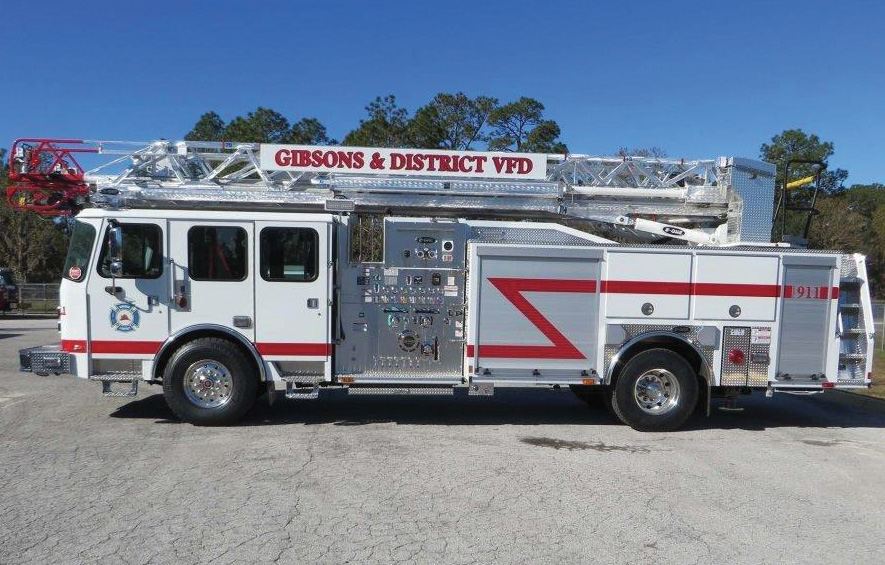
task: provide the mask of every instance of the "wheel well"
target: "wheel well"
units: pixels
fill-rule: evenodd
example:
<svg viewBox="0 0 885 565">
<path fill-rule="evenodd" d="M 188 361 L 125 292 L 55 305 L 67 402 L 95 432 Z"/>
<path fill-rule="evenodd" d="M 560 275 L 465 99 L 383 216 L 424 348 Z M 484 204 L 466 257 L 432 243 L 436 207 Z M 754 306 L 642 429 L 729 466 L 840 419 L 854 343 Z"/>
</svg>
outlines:
<svg viewBox="0 0 885 565">
<path fill-rule="evenodd" d="M 622 369 L 633 357 L 647 350 L 659 348 L 670 350 L 684 358 L 694 369 L 702 396 L 707 394 L 709 374 L 707 374 L 709 369 L 702 356 L 692 345 L 681 338 L 671 335 L 662 334 L 649 336 L 628 347 L 626 351 L 621 352 L 611 371 L 610 385 L 613 387 L 616 383 Z"/>
<path fill-rule="evenodd" d="M 221 330 L 205 328 L 195 329 L 174 337 L 171 343 L 165 344 L 155 362 L 154 367 L 154 380 L 158 382 L 162 382 L 162 377 L 169 361 L 175 352 L 182 346 L 197 339 L 206 338 L 219 338 L 229 342 L 237 348 L 249 362 L 257 375 L 260 379 L 263 372 L 259 366 L 255 354 L 240 341 L 226 332 Z"/>
</svg>

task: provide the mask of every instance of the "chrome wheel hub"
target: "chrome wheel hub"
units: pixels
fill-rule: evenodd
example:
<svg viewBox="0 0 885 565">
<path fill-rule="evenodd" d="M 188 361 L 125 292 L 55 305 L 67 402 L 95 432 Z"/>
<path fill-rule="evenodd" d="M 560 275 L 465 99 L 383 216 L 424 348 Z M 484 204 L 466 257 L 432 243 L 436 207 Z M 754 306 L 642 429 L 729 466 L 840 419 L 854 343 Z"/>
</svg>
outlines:
<svg viewBox="0 0 885 565">
<path fill-rule="evenodd" d="M 233 380 L 227 367 L 217 361 L 207 360 L 201 360 L 190 365 L 185 373 L 184 382 L 184 390 L 189 400 L 194 404 L 202 408 L 215 408 L 223 405 L 230 401 L 233 388 Z"/>
<path fill-rule="evenodd" d="M 634 388 L 634 399 L 636 403 L 643 411 L 651 414 L 660 415 L 670 411 L 679 403 L 680 389 L 678 381 L 672 373 L 664 369 L 653 369 L 642 374 L 636 382 Z"/>
</svg>

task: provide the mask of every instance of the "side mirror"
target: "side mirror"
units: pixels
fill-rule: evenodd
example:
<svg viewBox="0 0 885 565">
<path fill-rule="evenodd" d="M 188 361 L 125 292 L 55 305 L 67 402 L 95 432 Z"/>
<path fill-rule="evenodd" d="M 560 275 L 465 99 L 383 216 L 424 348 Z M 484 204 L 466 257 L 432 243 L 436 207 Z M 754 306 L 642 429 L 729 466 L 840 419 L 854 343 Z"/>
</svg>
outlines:
<svg viewBox="0 0 885 565">
<path fill-rule="evenodd" d="M 111 220 L 108 232 L 108 258 L 110 259 L 112 267 L 111 266 L 112 273 L 116 276 L 120 276 L 113 273 L 113 266 L 115 263 L 119 263 L 122 269 L 122 248 L 123 244 L 122 239 L 122 229 L 116 221 Z"/>
</svg>

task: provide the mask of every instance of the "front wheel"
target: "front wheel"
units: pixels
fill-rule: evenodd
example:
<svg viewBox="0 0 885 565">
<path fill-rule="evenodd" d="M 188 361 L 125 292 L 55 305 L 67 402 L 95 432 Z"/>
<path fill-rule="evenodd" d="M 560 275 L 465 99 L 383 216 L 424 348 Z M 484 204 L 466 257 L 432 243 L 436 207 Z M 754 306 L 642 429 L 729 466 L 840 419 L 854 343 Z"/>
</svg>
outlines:
<svg viewBox="0 0 885 565">
<path fill-rule="evenodd" d="M 258 378 L 251 364 L 234 344 L 226 340 L 217 338 L 201 338 L 186 344 L 176 351 L 167 365 L 163 378 L 164 397 L 171 410 L 182 420 L 197 425 L 228 425 L 236 422 L 251 408 L 257 395 Z"/>
<path fill-rule="evenodd" d="M 640 353 L 630 359 L 620 372 L 612 399 L 612 408 L 620 420 L 638 431 L 670 431 L 679 428 L 693 412 L 698 399 L 698 382 L 696 373 L 690 364 L 680 355 L 667 349 L 651 349 Z"/>
</svg>

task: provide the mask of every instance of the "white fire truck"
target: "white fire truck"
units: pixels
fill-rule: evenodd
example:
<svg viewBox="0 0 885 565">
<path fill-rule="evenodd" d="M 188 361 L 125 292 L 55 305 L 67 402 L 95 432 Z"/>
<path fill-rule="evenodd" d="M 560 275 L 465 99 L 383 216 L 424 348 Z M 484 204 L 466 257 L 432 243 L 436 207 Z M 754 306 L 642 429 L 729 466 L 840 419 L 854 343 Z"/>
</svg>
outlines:
<svg viewBox="0 0 885 565">
<path fill-rule="evenodd" d="M 76 214 L 60 292 L 60 344 L 21 351 L 21 368 L 39 374 L 66 373 L 101 383 L 105 396 L 136 395 L 139 381 L 161 385 L 170 408 L 183 420 L 197 424 L 230 424 L 244 415 L 262 392 L 306 400 L 333 386 L 354 394 L 493 394 L 495 387 L 570 387 L 580 398 L 606 401 L 621 420 L 639 430 L 674 430 L 718 396 L 730 403 L 749 391 L 805 393 L 870 386 L 873 326 L 864 257 L 771 243 L 776 167 L 748 159 L 680 160 L 428 150 L 159 141 L 143 143 L 32 139 L 16 141 L 11 151 L 9 201 L 45 214 Z M 94 163 L 87 172 L 78 161 Z"/>
</svg>

